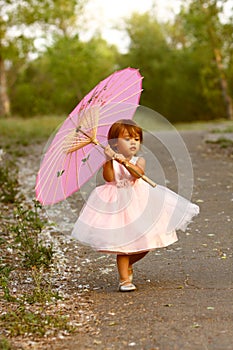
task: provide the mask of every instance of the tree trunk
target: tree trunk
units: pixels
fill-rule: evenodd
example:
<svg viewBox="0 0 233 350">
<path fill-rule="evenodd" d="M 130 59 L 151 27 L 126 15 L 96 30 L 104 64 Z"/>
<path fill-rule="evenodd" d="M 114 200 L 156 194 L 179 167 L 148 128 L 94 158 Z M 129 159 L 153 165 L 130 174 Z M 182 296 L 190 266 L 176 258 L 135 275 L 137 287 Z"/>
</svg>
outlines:
<svg viewBox="0 0 233 350">
<path fill-rule="evenodd" d="M 6 72 L 4 62 L 4 61 L 0 56 L 0 117 L 6 117 L 10 115 L 10 102 L 7 91 L 7 85 Z"/>
<path fill-rule="evenodd" d="M 214 51 L 215 59 L 219 73 L 220 79 L 220 85 L 224 102 L 226 110 L 226 113 L 227 119 L 232 120 L 233 120 L 233 108 L 232 99 L 230 95 L 228 93 L 228 85 L 223 69 L 222 59 L 221 54 L 219 50 L 215 48 Z"/>
</svg>

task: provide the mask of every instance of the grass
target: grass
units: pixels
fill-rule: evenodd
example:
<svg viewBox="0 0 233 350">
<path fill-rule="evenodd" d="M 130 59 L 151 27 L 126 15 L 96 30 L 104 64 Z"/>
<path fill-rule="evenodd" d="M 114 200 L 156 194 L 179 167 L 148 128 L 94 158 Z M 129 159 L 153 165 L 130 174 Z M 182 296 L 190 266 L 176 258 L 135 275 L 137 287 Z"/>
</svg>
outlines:
<svg viewBox="0 0 233 350">
<path fill-rule="evenodd" d="M 64 117 L 42 116 L 44 117 L 34 117 L 26 119 L 18 118 L 14 118 L 0 119 L 0 127 L 1 133 L 0 148 L 3 148 L 4 150 L 16 155 L 21 155 L 20 151 L 18 148 L 18 146 L 26 147 L 27 146 L 46 141 L 49 137 L 65 119 Z"/>
<path fill-rule="evenodd" d="M 206 130 L 211 132 L 212 133 L 216 132 L 217 129 L 219 133 L 220 132 L 233 132 L 233 125 L 232 127 L 233 122 L 223 119 L 217 119 L 219 120 L 205 121 L 200 121 L 189 123 L 178 123 L 173 125 L 179 130 L 194 130 L 192 131 L 199 130 Z M 221 125 L 221 128 L 217 126 Z M 227 130 L 232 130 L 230 131 L 225 131 Z"/>
<path fill-rule="evenodd" d="M 9 339 L 7 339 L 3 337 L 1 337 L 0 340 L 0 350 L 11 350 L 13 349 L 11 345 L 8 340 Z"/>
<path fill-rule="evenodd" d="M 4 159 L 0 167 L 0 182 L 1 186 L 0 189 L 0 201 L 3 203 L 14 203 L 16 202 L 16 198 L 18 194 L 18 186 L 19 188 L 18 179 L 18 172 L 13 162 Z"/>
<path fill-rule="evenodd" d="M 207 140 L 206 142 L 210 144 L 215 144 L 220 146 L 220 148 L 225 148 L 232 147 L 233 145 L 233 141 L 223 137 L 220 137 L 219 139 L 215 141 Z"/>
<path fill-rule="evenodd" d="M 211 132 L 215 130 L 220 130 L 221 133 L 223 129 L 227 130 L 223 132 L 232 132 L 233 128 L 233 122 L 225 119 L 219 119 L 207 121 L 186 122 L 174 123 L 170 123 L 165 117 L 161 115 L 157 112 L 151 109 L 147 108 L 143 106 L 139 106 L 136 112 L 134 119 L 145 131 L 172 131 L 176 129 L 179 131 L 184 131 L 189 130 L 193 131 L 200 130 L 206 130 Z"/>
<path fill-rule="evenodd" d="M 34 201 L 34 206 L 32 207 L 22 205 L 18 206 L 14 213 L 15 223 L 10 227 L 11 231 L 15 233 L 14 241 L 15 241 L 17 248 L 19 254 L 22 259 L 22 262 L 24 266 L 29 268 L 34 267 L 38 267 L 42 266 L 49 267 L 52 261 L 53 253 L 53 249 L 52 245 L 46 246 L 40 238 L 41 231 L 46 226 L 47 222 L 46 220 L 42 219 L 42 215 L 40 215 L 40 210 L 42 210 L 42 206 L 38 202 Z"/>
<path fill-rule="evenodd" d="M 229 126 L 227 125 L 222 128 L 217 128 L 210 131 L 213 133 L 218 133 L 216 134 L 221 133 L 233 133 L 233 122 L 231 122 L 231 124 Z"/>
<path fill-rule="evenodd" d="M 44 308 L 34 311 L 28 310 L 24 305 L 20 305 L 15 308 L 13 308 L 0 316 L 0 326 L 5 328 L 6 331 L 12 336 L 18 336 L 28 334 L 41 337 L 46 335 L 47 333 L 52 334 L 56 333 L 57 329 L 64 331 L 71 332 L 74 328 L 67 323 L 68 318 L 64 315 L 60 315 L 59 312 L 55 315 L 49 315 Z"/>
<path fill-rule="evenodd" d="M 65 119 L 65 117 L 59 116 L 37 116 L 39 117 L 25 118 L 27 119 L 19 118 L 14 118 L 0 119 L 0 126 L 1 134 L 0 147 L 7 151 L 16 155 L 16 156 L 21 155 L 19 146 L 25 147 L 38 143 L 45 142 L 51 135 L 61 124 Z M 139 123 L 144 129 L 149 131 L 158 130 L 171 130 L 175 127 L 178 131 L 185 130 L 209 130 L 212 132 L 233 132 L 232 121 L 229 121 L 221 119 L 212 121 L 201 121 L 190 123 L 178 123 L 171 125 L 166 119 L 150 109 L 141 107 L 135 116 L 135 121 Z M 221 128 L 217 127 L 220 123 Z"/>
</svg>

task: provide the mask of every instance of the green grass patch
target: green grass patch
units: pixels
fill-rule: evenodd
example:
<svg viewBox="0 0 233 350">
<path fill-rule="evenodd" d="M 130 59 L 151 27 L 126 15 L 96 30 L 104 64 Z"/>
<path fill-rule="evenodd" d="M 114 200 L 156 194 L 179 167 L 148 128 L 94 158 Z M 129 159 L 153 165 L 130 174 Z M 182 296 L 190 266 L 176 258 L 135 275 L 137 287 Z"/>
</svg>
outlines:
<svg viewBox="0 0 233 350">
<path fill-rule="evenodd" d="M 15 222 L 11 227 L 11 231 L 15 233 L 15 242 L 17 245 L 18 252 L 22 259 L 23 265 L 28 268 L 34 267 L 38 267 L 42 266 L 49 267 L 52 261 L 53 253 L 53 249 L 52 245 L 46 246 L 43 241 L 40 237 L 43 227 L 45 227 L 48 222 L 41 217 L 43 216 L 38 213 L 43 209 L 40 203 L 34 200 L 34 207 L 25 206 L 21 205 L 17 207 L 14 214 Z"/>
<path fill-rule="evenodd" d="M 220 133 L 233 133 L 233 123 L 232 121 L 231 125 L 221 128 L 212 129 L 211 132 L 212 133 L 218 134 L 218 133 L 222 134 Z"/>
<path fill-rule="evenodd" d="M 43 142 L 48 139 L 52 132 L 58 128 L 58 126 L 66 119 L 63 117 L 48 117 L 44 116 L 42 117 L 35 117 L 28 119 L 18 118 L 14 118 L 0 119 L 0 127 L 1 133 L 0 148 L 2 148 L 6 151 L 10 151 L 12 153 L 16 152 L 19 145 L 24 147 L 38 143 Z"/>
<path fill-rule="evenodd" d="M 219 130 L 219 132 L 232 132 L 233 130 L 233 122 L 223 119 L 217 119 L 219 120 L 204 121 L 200 121 L 189 123 L 178 123 L 174 124 L 175 128 L 177 128 L 177 130 L 189 130 L 193 131 L 197 130 L 202 131 L 209 131 L 214 133 L 215 131 L 213 130 Z M 221 131 L 223 130 L 232 130 L 230 131 Z M 221 128 L 218 126 L 221 125 Z"/>
<path fill-rule="evenodd" d="M 20 150 L 18 146 L 26 147 L 38 143 L 45 142 L 51 135 L 61 124 L 65 120 L 66 116 L 37 116 L 39 117 L 25 118 L 27 119 L 19 118 L 12 118 L 0 119 L 0 130 L 1 135 L 0 144 L 0 148 L 2 148 L 6 151 L 19 155 Z M 166 122 L 166 118 L 160 118 L 159 114 L 148 109 L 139 109 L 135 116 L 135 121 L 139 123 L 144 129 L 149 131 L 162 130 L 168 130 L 174 127 L 178 130 L 213 130 L 210 132 L 233 132 L 233 128 L 232 121 L 227 121 L 222 119 L 211 121 L 201 121 L 189 123 L 183 123 L 171 124 Z M 221 123 L 221 128 L 217 127 Z"/>
<path fill-rule="evenodd" d="M 11 337 L 14 336 L 19 336 L 32 335 L 41 337 L 42 336 L 54 334 L 59 330 L 70 332 L 72 332 L 74 328 L 69 325 L 67 316 L 58 314 L 56 315 L 49 315 L 43 307 L 41 310 L 37 310 L 33 311 L 29 310 L 24 306 L 18 306 L 15 308 L 13 308 L 0 316 L 0 327 L 5 329 Z"/>
<path fill-rule="evenodd" d="M 0 340 L 0 350 L 13 350 L 13 348 L 8 340 L 9 339 L 7 339 L 3 337 L 1 337 Z"/>
<path fill-rule="evenodd" d="M 2 259 L 1 257 L 0 266 L 0 287 L 2 288 L 3 292 L 3 299 L 10 302 L 14 301 L 15 299 L 10 293 L 9 284 L 9 280 L 11 272 L 15 269 L 12 266 L 2 263 Z"/>
<path fill-rule="evenodd" d="M 18 174 L 18 170 L 10 160 L 4 159 L 4 161 L 0 162 L 0 202 L 5 203 L 16 203 L 17 201 L 17 196 L 19 191 Z"/>
<path fill-rule="evenodd" d="M 207 140 L 206 143 L 219 145 L 221 149 L 222 148 L 227 148 L 233 146 L 233 141 L 229 139 L 222 137 L 218 138 L 220 139 L 214 141 L 210 140 Z"/>
</svg>

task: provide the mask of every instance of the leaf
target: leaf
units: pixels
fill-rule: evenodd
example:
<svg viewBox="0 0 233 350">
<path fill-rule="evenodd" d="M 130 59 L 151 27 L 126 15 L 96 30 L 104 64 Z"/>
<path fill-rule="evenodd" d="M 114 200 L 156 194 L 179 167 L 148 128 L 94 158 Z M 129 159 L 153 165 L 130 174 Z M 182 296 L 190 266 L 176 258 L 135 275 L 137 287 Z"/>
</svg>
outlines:
<svg viewBox="0 0 233 350">
<path fill-rule="evenodd" d="M 191 327 L 193 328 L 197 328 L 201 327 L 201 325 L 195 322 Z"/>
<path fill-rule="evenodd" d="M 88 160 L 90 156 L 90 153 L 87 157 L 82 159 L 83 164 L 85 164 Z"/>
<path fill-rule="evenodd" d="M 57 171 L 57 177 L 60 177 L 64 174 L 65 170 L 64 169 L 60 171 Z"/>
</svg>

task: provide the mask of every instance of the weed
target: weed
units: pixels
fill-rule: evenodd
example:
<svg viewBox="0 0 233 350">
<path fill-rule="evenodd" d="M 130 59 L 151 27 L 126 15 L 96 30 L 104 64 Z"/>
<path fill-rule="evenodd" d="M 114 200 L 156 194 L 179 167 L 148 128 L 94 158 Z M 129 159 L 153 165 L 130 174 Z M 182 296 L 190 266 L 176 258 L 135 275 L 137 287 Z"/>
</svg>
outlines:
<svg viewBox="0 0 233 350">
<path fill-rule="evenodd" d="M 0 171 L 0 201 L 3 203 L 13 203 L 17 202 L 17 196 L 19 192 L 19 185 L 17 177 L 18 175 L 17 169 L 15 168 L 11 162 L 7 161 L 1 162 Z"/>
<path fill-rule="evenodd" d="M 42 266 L 40 269 L 35 268 L 37 267 L 32 267 L 32 277 L 34 284 L 34 288 L 31 294 L 28 293 L 23 297 L 26 302 L 30 304 L 39 303 L 50 302 L 54 300 L 55 299 L 61 299 L 61 298 L 57 292 L 53 292 L 50 282 L 45 278 L 44 270 Z"/>
<path fill-rule="evenodd" d="M 39 202 L 34 201 L 34 208 L 27 207 L 22 205 L 18 207 L 15 214 L 16 224 L 12 226 L 12 230 L 16 233 L 15 241 L 18 245 L 18 249 L 20 253 L 23 258 L 23 262 L 25 267 L 31 267 L 35 266 L 38 267 L 42 266 L 49 267 L 52 260 L 53 254 L 53 249 L 52 245 L 46 246 L 40 238 L 40 236 L 42 229 L 45 225 L 46 221 L 39 216 L 39 212 L 42 208 Z"/>
<path fill-rule="evenodd" d="M 233 126 L 231 125 L 232 126 L 228 126 L 224 128 L 216 128 L 211 130 L 211 133 L 215 133 L 213 134 L 220 133 L 233 133 Z"/>
<path fill-rule="evenodd" d="M 0 337 L 0 350 L 11 350 L 12 348 L 11 344 L 9 343 L 8 339 L 2 337 L 1 339 Z"/>
<path fill-rule="evenodd" d="M 15 298 L 11 296 L 9 286 L 9 280 L 10 274 L 13 270 L 13 267 L 4 264 L 0 264 L 0 285 L 2 289 L 4 294 L 3 297 L 6 301 L 15 301 Z"/>
<path fill-rule="evenodd" d="M 24 306 L 22 305 L 16 308 L 9 311 L 5 313 L 0 316 L 0 327 L 4 327 L 10 336 L 29 335 L 44 336 L 47 334 L 51 334 L 55 333 L 59 330 L 68 332 L 72 332 L 74 328 L 69 324 L 66 316 L 58 315 L 49 315 L 44 308 L 34 311 L 36 312 L 30 311 Z"/>
<path fill-rule="evenodd" d="M 215 144 L 220 146 L 220 148 L 224 148 L 231 147 L 233 146 L 233 141 L 229 139 L 223 137 L 219 138 L 220 139 L 213 141 L 209 140 L 205 141 L 208 143 Z"/>
</svg>

